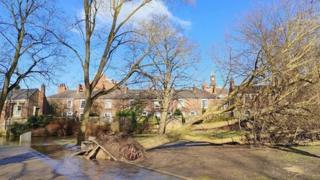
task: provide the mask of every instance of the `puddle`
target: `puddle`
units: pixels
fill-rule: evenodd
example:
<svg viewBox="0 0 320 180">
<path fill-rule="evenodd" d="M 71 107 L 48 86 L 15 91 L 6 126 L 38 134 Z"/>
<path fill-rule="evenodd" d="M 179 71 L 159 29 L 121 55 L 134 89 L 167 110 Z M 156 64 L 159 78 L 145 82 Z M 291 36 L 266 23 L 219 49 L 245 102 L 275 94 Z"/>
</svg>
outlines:
<svg viewBox="0 0 320 180">
<path fill-rule="evenodd" d="M 178 179 L 178 178 L 142 168 L 136 166 L 118 162 L 110 161 L 91 161 L 84 159 L 80 157 L 71 157 L 71 154 L 75 152 L 79 148 L 75 145 L 75 139 L 71 138 L 62 138 L 51 137 L 47 138 L 32 138 L 31 148 L 37 151 L 33 153 L 34 158 L 40 159 L 44 163 L 50 167 L 51 167 L 53 173 L 61 175 L 70 179 L 138 179 L 149 179 L 153 180 L 168 179 Z M 18 142 L 3 142 L 4 145 L 12 144 L 14 145 L 18 145 Z"/>
</svg>

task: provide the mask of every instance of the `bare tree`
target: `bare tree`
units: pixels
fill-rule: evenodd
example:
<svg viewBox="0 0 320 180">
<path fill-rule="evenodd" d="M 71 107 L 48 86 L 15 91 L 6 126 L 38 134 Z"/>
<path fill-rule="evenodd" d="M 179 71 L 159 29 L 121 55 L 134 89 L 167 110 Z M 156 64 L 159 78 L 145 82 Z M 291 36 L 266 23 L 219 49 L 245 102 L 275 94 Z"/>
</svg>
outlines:
<svg viewBox="0 0 320 180">
<path fill-rule="evenodd" d="M 166 126 L 168 119 L 168 113 L 176 94 L 175 90 L 178 88 L 183 88 L 190 87 L 191 75 L 191 68 L 194 68 L 197 61 L 194 44 L 189 41 L 183 34 L 183 32 L 165 17 L 154 17 L 152 21 L 146 23 L 142 26 L 146 39 L 147 43 L 151 49 L 147 59 L 144 64 L 140 66 L 142 75 L 150 78 L 152 83 L 153 88 L 160 106 L 161 111 L 159 133 L 163 135 L 166 131 Z"/>
<path fill-rule="evenodd" d="M 277 142 L 283 138 L 287 138 L 289 142 L 293 142 L 297 136 L 312 130 L 319 130 L 320 126 L 317 120 L 319 117 L 319 93 L 317 90 L 319 87 L 319 39 L 320 35 L 319 12 L 319 2 L 299 1 L 283 1 L 267 8 L 265 7 L 256 11 L 248 17 L 240 29 L 237 39 L 237 44 L 242 43 L 242 47 L 235 56 L 233 64 L 241 64 L 237 68 L 241 67 L 238 73 L 242 75 L 242 82 L 231 96 L 234 100 L 233 108 L 252 125 L 250 127 L 254 141 L 262 141 L 266 136 L 270 140 Z M 234 45 L 235 49 L 240 46 Z"/>
<path fill-rule="evenodd" d="M 61 55 L 61 51 L 55 38 L 46 30 L 49 29 L 53 32 L 55 28 L 56 16 L 55 11 L 51 3 L 45 0 L 1 0 L 0 3 L 1 12 L 0 17 L 0 44 L 1 42 L 0 63 L 1 93 L 0 98 L 0 112 L 2 112 L 3 108 L 9 92 L 19 85 L 23 81 L 27 81 L 34 78 L 43 77 L 50 80 L 58 64 L 58 59 Z"/>
<path fill-rule="evenodd" d="M 83 19 L 78 20 L 75 26 L 77 29 L 83 40 L 83 46 L 78 46 L 70 43 L 58 36 L 56 36 L 62 44 L 72 51 L 80 63 L 82 68 L 85 87 L 85 98 L 86 102 L 85 104 L 82 124 L 81 129 L 82 135 L 84 134 L 86 125 L 89 120 L 89 115 L 93 104 L 96 99 L 113 91 L 119 88 L 137 71 L 139 63 L 145 58 L 148 53 L 148 48 L 137 57 L 131 60 L 129 65 L 123 64 L 123 67 L 128 67 L 125 73 L 119 76 L 119 81 L 112 87 L 108 89 L 102 89 L 95 91 L 97 85 L 99 81 L 104 75 L 106 71 L 110 68 L 110 64 L 113 56 L 117 50 L 121 49 L 120 47 L 131 42 L 130 37 L 133 32 L 129 26 L 129 21 L 138 11 L 142 11 L 144 6 L 145 6 L 153 0 L 147 0 L 137 1 L 137 6 L 133 7 L 129 12 L 124 12 L 124 5 L 130 1 L 128 0 L 110 0 L 106 1 L 92 0 L 83 0 Z M 110 22 L 105 26 L 99 28 L 99 15 L 106 14 L 108 19 L 110 17 Z M 96 68 L 94 74 L 89 72 Z M 123 63 L 126 61 L 118 61 L 117 64 Z M 84 48 L 84 52 L 82 52 L 81 48 Z M 80 141 L 85 137 L 81 137 Z"/>
</svg>

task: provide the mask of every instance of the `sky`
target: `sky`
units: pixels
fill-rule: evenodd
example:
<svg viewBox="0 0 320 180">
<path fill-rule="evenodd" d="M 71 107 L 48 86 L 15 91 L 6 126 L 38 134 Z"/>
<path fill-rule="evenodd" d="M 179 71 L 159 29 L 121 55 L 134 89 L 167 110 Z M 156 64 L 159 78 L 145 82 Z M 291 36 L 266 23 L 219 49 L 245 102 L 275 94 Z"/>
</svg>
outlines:
<svg viewBox="0 0 320 180">
<path fill-rule="evenodd" d="M 145 12 L 138 15 L 135 20 L 146 18 L 152 13 L 154 12 L 167 15 L 174 21 L 181 24 L 187 37 L 197 44 L 198 49 L 200 53 L 200 61 L 194 73 L 195 84 L 204 81 L 209 82 L 210 74 L 217 71 L 212 59 L 211 51 L 217 51 L 212 47 L 218 47 L 223 44 L 227 34 L 232 34 L 236 27 L 237 23 L 241 17 L 245 15 L 249 10 L 253 8 L 255 4 L 255 0 L 193 0 L 193 3 L 188 5 L 184 4 L 176 3 L 176 1 L 168 1 L 165 3 L 159 0 L 157 4 L 154 4 L 156 11 L 152 10 L 146 10 Z M 82 82 L 82 72 L 78 61 L 66 59 L 66 65 L 64 69 L 66 69 L 61 76 L 57 77 L 57 82 L 64 83 L 68 85 L 70 89 L 74 89 L 77 85 Z M 78 0 L 57 0 L 58 7 L 63 10 L 66 17 L 72 17 L 81 16 L 82 10 L 82 1 Z M 47 94 L 50 95 L 56 93 L 56 84 L 47 84 Z M 223 85 L 218 73 L 217 76 L 218 85 Z M 71 18 L 67 20 L 74 20 Z"/>
</svg>

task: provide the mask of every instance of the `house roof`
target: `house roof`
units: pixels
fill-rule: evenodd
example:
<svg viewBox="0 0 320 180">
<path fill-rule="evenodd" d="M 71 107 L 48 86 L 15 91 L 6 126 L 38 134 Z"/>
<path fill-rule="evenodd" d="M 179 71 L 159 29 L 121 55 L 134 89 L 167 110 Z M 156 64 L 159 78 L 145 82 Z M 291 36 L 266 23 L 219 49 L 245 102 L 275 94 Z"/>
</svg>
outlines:
<svg viewBox="0 0 320 180">
<path fill-rule="evenodd" d="M 196 88 L 194 89 L 189 89 L 177 90 L 176 93 L 177 93 L 176 96 L 178 98 L 196 98 L 209 99 L 213 99 L 217 98 L 217 96 L 206 91 L 201 90 L 201 89 Z"/>
<path fill-rule="evenodd" d="M 122 90 L 116 90 L 108 94 L 101 97 L 101 98 L 106 99 L 133 99 L 137 98 L 148 99 L 154 99 L 158 96 L 156 96 L 156 91 L 152 90 L 134 89 L 136 90 L 127 90 L 126 92 Z M 212 99 L 217 98 L 217 96 L 208 92 L 204 91 L 201 90 L 196 88 L 197 89 L 189 89 L 177 90 L 175 96 L 177 98 L 199 98 Z M 78 92 L 75 90 L 68 90 L 64 92 L 56 94 L 48 97 L 50 99 L 62 99 L 66 98 L 83 99 L 84 97 L 84 92 Z"/>
<path fill-rule="evenodd" d="M 253 85 L 251 86 L 250 86 L 242 90 L 241 93 L 248 94 L 256 94 L 264 88 L 267 86 L 263 85 Z"/>
<path fill-rule="evenodd" d="M 38 91 L 38 89 L 15 89 L 17 90 L 10 91 L 7 98 L 9 100 L 20 100 L 29 99 L 34 93 Z"/>
</svg>

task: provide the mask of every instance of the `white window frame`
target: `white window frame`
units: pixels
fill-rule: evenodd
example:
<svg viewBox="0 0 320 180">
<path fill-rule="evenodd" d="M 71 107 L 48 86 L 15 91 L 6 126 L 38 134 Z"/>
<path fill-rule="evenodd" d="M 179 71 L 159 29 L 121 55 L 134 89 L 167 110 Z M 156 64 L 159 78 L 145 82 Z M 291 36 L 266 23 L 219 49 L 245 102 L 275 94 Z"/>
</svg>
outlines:
<svg viewBox="0 0 320 180">
<path fill-rule="evenodd" d="M 190 114 L 192 116 L 196 116 L 197 114 L 197 112 L 195 111 L 191 111 Z"/>
<path fill-rule="evenodd" d="M 73 112 L 71 111 L 67 111 L 66 115 L 68 116 L 72 116 L 73 114 Z"/>
<path fill-rule="evenodd" d="M 159 118 L 161 117 L 161 112 L 155 112 L 155 114 L 154 115 Z"/>
<path fill-rule="evenodd" d="M 143 111 L 141 115 L 144 117 L 148 116 L 148 111 Z"/>
<path fill-rule="evenodd" d="M 112 101 L 108 99 L 104 100 L 104 105 L 105 109 L 111 109 L 112 107 Z"/>
<path fill-rule="evenodd" d="M 177 106 L 180 110 L 180 108 L 184 108 L 185 104 L 185 99 L 178 99 L 178 105 Z"/>
<path fill-rule="evenodd" d="M 85 105 L 85 99 L 81 99 L 79 105 L 79 109 L 84 109 Z M 84 106 L 82 108 L 82 104 L 84 101 Z"/>
<path fill-rule="evenodd" d="M 134 105 L 134 101 L 136 101 L 134 99 L 130 99 L 128 102 L 130 106 Z"/>
<path fill-rule="evenodd" d="M 67 108 L 70 109 L 73 107 L 73 99 L 69 98 L 68 100 L 67 98 Z M 70 101 L 70 106 L 69 104 Z"/>
<path fill-rule="evenodd" d="M 21 117 L 22 113 L 22 105 L 20 104 L 15 104 L 13 108 L 13 116 L 16 117 Z M 18 109 L 20 106 L 20 111 L 18 111 Z M 20 113 L 17 113 L 18 112 Z"/>
<path fill-rule="evenodd" d="M 201 108 L 204 109 L 208 109 L 208 105 L 209 103 L 208 99 L 201 99 Z M 206 103 L 205 104 L 203 103 L 205 100 Z"/>
<path fill-rule="evenodd" d="M 154 109 L 160 109 L 161 107 L 160 102 L 158 101 L 154 101 L 153 104 Z"/>
<path fill-rule="evenodd" d="M 107 121 L 111 123 L 113 118 L 112 116 L 112 112 L 105 112 L 104 115 L 104 119 L 105 117 Z"/>
<path fill-rule="evenodd" d="M 33 106 L 33 113 L 32 113 L 34 117 L 36 115 L 37 107 L 38 106 Z"/>
</svg>

